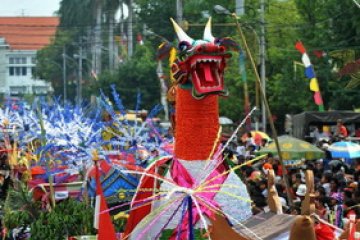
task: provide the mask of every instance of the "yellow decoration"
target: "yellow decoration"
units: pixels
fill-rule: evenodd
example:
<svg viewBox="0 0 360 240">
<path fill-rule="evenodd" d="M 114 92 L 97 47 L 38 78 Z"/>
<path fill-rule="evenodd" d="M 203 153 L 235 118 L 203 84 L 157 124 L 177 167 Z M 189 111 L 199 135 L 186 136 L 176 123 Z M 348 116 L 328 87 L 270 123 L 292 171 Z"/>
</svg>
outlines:
<svg viewBox="0 0 360 240">
<path fill-rule="evenodd" d="M 310 81 L 310 90 L 316 92 L 320 91 L 319 90 L 319 86 L 318 83 L 317 78 L 312 78 Z"/>
<path fill-rule="evenodd" d="M 128 214 L 124 212 L 120 212 L 114 216 L 114 220 L 122 219 L 126 219 L 129 218 L 129 214 Z"/>
<path fill-rule="evenodd" d="M 213 145 L 212 150 L 207 160 L 210 160 L 213 155 L 215 151 L 221 136 L 222 128 L 220 125 L 216 140 L 215 141 Z"/>
<path fill-rule="evenodd" d="M 281 154 L 283 159 L 285 160 L 289 160 L 290 158 L 290 154 L 287 152 L 282 152 Z"/>
<path fill-rule="evenodd" d="M 94 161 L 98 161 L 99 159 L 98 151 L 97 150 L 93 150 L 92 153 L 93 162 Z"/>
<path fill-rule="evenodd" d="M 126 198 L 125 192 L 122 190 L 120 190 L 118 194 L 119 199 L 122 200 Z"/>
<path fill-rule="evenodd" d="M 170 69 L 171 69 L 172 66 L 176 59 L 176 55 L 177 53 L 176 49 L 173 47 L 172 47 L 169 54 L 169 63 Z M 170 78 L 172 83 L 174 83 L 175 82 L 175 78 L 174 78 L 172 73 L 171 70 L 170 70 Z"/>
<path fill-rule="evenodd" d="M 18 156 L 17 145 L 17 141 L 15 141 L 12 147 L 12 153 L 11 151 L 9 162 L 11 166 L 14 166 L 18 164 Z"/>
<path fill-rule="evenodd" d="M 301 143 L 300 145 L 302 148 L 309 149 L 310 148 L 310 144 L 305 143 Z"/>
<path fill-rule="evenodd" d="M 305 155 L 306 159 L 311 160 L 309 159 L 314 159 L 315 158 L 313 153 L 311 152 L 307 152 Z"/>
<path fill-rule="evenodd" d="M 290 149 L 293 145 L 290 143 L 284 143 L 283 145 L 282 143 L 282 148 L 286 149 Z"/>
<path fill-rule="evenodd" d="M 4 118 L 3 123 L 4 127 L 5 126 L 9 125 L 9 120 L 6 118 Z"/>
</svg>

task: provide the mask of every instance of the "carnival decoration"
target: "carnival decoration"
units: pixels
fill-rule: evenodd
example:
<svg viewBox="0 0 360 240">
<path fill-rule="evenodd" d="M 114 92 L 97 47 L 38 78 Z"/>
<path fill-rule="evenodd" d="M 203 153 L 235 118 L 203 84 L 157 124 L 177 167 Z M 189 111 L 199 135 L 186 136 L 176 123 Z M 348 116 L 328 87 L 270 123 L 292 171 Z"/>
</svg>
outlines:
<svg viewBox="0 0 360 240">
<path fill-rule="evenodd" d="M 324 111 L 324 105 L 319 86 L 318 81 L 315 74 L 314 68 L 310 61 L 309 57 L 304 46 L 303 45 L 301 41 L 297 41 L 299 42 L 296 42 L 295 47 L 302 55 L 302 61 L 305 67 L 305 75 L 310 81 L 309 85 L 310 89 L 310 90 L 314 92 L 313 98 L 316 105 L 318 105 L 319 111 Z"/>
<path fill-rule="evenodd" d="M 171 19 L 179 41 L 178 55 L 171 68 L 174 79 L 174 86 L 170 89 L 175 95 L 175 134 L 174 155 L 160 159 L 148 168 L 141 178 L 138 190 L 133 201 L 128 224 L 125 233 L 130 239 L 141 239 L 146 236 L 152 239 L 158 239 L 165 229 L 171 229 L 172 233 L 170 239 L 193 239 L 194 228 L 201 228 L 208 232 L 208 224 L 206 219 L 215 219 L 218 212 L 234 224 L 251 216 L 249 196 L 245 186 L 232 170 L 227 170 L 224 164 L 222 155 L 223 151 L 219 142 L 221 130 L 219 123 L 218 95 L 227 96 L 223 77 L 227 59 L 231 57 L 228 47 L 233 47 L 234 42 L 229 39 L 214 38 L 211 33 L 211 18 L 207 23 L 204 32 L 203 39 L 195 40 L 188 36 L 175 21 Z M 157 171 L 162 166 L 168 166 L 168 170 L 163 178 Z M 155 193 L 142 193 L 141 188 L 155 187 Z"/>
</svg>

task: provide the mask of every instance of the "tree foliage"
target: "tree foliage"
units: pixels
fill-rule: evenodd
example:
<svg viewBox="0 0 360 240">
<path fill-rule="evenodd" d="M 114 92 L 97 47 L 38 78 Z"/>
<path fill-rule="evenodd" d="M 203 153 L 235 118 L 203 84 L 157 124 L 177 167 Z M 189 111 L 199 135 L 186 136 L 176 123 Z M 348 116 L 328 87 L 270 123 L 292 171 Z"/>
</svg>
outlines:
<svg viewBox="0 0 360 240">
<path fill-rule="evenodd" d="M 99 89 L 103 90 L 106 96 L 111 96 L 111 90 L 110 86 L 114 84 L 123 101 L 123 102 L 127 109 L 134 109 L 137 102 L 137 93 L 141 93 L 141 108 L 147 109 L 151 109 L 152 107 L 160 102 L 160 86 L 156 71 L 156 62 L 154 58 L 154 50 L 146 45 L 142 46 L 138 45 L 135 51 L 134 57 L 123 64 L 119 66 L 118 70 L 114 73 L 108 72 L 108 71 L 101 75 L 99 81 L 94 84 L 93 85 L 90 93 L 95 94 L 99 94 Z"/>
<path fill-rule="evenodd" d="M 341 2 L 334 0 L 267 0 L 265 8 L 265 22 L 267 87 L 267 95 L 273 114 L 281 117 L 286 113 L 297 113 L 304 110 L 316 110 L 312 95 L 309 89 L 309 82 L 304 75 L 304 68 L 299 65 L 294 65 L 294 61 L 301 62 L 301 54 L 295 50 L 294 45 L 297 40 L 302 40 L 308 52 L 318 78 L 326 109 L 352 109 L 360 101 L 360 97 L 357 93 L 360 86 L 360 77 L 350 75 L 339 78 L 336 72 L 347 63 L 356 60 L 359 55 L 359 46 L 360 32 L 358 8 L 350 1 Z M 99 77 L 100 81 L 95 81 L 90 75 L 91 69 L 90 64 L 83 74 L 88 83 L 84 89 L 87 95 L 97 94 L 99 87 L 109 92 L 109 85 L 114 84 L 125 99 L 125 103 L 131 108 L 138 90 L 143 93 L 143 106 L 148 107 L 160 102 L 154 52 L 164 37 L 176 45 L 176 38 L 169 17 L 176 18 L 176 1 L 168 0 L 134 0 L 134 36 L 142 31 L 146 46 L 138 46 L 133 58 L 125 61 L 114 71 L 105 71 Z M 74 42 L 78 42 L 79 36 L 87 37 L 84 50 L 90 60 L 90 45 L 94 44 L 92 36 L 95 12 L 98 2 L 94 0 L 84 0 L 79 4 L 69 0 L 62 0 L 59 12 L 61 25 L 53 44 L 39 52 L 39 62 L 38 73 L 44 78 L 52 81 L 57 94 L 61 93 L 62 86 L 61 75 L 61 59 L 62 46 L 66 45 L 70 56 L 79 50 Z M 244 47 L 234 25 L 234 20 L 231 16 L 215 14 L 213 7 L 218 4 L 223 5 L 231 12 L 235 12 L 235 1 L 219 0 L 183 0 L 183 16 L 184 22 L 180 23 L 192 38 L 198 39 L 202 37 L 204 25 L 209 15 L 213 18 L 213 35 L 217 37 L 232 37 Z M 234 57 L 229 62 L 225 81 L 230 93 L 229 98 L 221 102 L 221 114 L 237 120 L 242 118 L 244 110 L 243 105 L 244 101 L 243 84 L 239 71 L 238 53 L 234 53 Z M 246 0 L 245 5 L 245 15 L 238 17 L 256 63 L 259 64 L 259 43 L 260 31 L 259 0 Z M 107 26 L 108 19 L 128 1 L 102 0 L 103 11 L 102 34 L 104 46 L 107 42 L 109 32 Z M 256 105 L 255 76 L 248 58 L 246 65 L 250 101 L 252 106 Z M 68 77 L 72 83 L 76 78 L 76 64 L 69 64 Z M 123 29 L 124 24 L 118 21 L 113 34 L 119 35 Z M 326 53 L 325 57 L 317 58 L 314 54 L 314 50 L 320 50 Z M 103 68 L 107 67 L 107 60 L 103 57 Z M 119 48 L 126 50 L 126 45 L 119 44 Z M 346 87 L 352 85 L 352 90 Z"/>
</svg>

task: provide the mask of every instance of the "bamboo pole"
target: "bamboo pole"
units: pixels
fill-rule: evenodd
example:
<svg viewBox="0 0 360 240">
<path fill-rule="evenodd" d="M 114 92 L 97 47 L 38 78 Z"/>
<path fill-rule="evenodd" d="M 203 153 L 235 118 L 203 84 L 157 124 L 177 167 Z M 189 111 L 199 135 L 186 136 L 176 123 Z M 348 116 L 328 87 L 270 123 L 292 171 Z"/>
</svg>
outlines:
<svg viewBox="0 0 360 240">
<path fill-rule="evenodd" d="M 239 23 L 237 15 L 234 13 L 230 14 L 235 20 L 237 30 L 240 36 L 244 46 L 247 54 L 250 60 L 252 67 L 254 71 L 256 80 L 259 86 L 260 93 L 265 106 L 269 121 L 271 127 L 272 133 L 277 150 L 279 158 L 280 165 L 282 166 L 283 172 L 283 178 L 285 183 L 287 195 L 290 206 L 294 205 L 293 204 L 292 198 L 291 196 L 289 182 L 285 167 L 283 161 L 281 151 L 278 140 L 277 131 L 276 131 L 272 117 L 272 114 L 263 88 L 262 87 L 261 81 L 253 58 L 245 37 L 242 31 L 240 23 Z"/>
</svg>

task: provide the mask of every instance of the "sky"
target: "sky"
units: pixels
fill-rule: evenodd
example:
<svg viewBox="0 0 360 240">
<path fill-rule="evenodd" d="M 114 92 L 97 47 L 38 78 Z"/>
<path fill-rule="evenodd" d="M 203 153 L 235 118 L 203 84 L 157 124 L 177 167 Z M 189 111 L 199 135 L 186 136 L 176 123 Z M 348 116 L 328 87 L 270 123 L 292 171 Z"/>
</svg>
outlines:
<svg viewBox="0 0 360 240">
<path fill-rule="evenodd" d="M 53 16 L 54 12 L 59 9 L 59 4 L 61 0 L 0 0 L 0 16 Z"/>
</svg>

